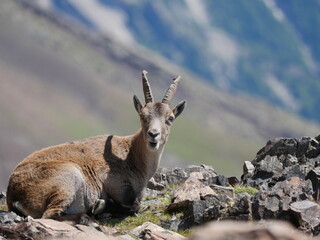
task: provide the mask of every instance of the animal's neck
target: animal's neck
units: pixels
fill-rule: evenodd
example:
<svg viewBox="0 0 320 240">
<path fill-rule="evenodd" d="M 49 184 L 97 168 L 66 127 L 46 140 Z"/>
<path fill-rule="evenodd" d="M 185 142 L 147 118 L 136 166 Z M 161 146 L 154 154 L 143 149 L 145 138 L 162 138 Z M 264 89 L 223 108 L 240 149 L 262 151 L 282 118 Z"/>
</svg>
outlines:
<svg viewBox="0 0 320 240">
<path fill-rule="evenodd" d="M 141 129 L 133 135 L 132 146 L 132 152 L 130 160 L 132 164 L 136 164 L 135 165 L 140 167 L 139 171 L 143 172 L 148 179 L 148 180 L 153 176 L 159 165 L 164 148 L 164 145 L 161 145 L 157 151 L 153 151 L 148 148 L 146 142 L 144 135 Z"/>
</svg>

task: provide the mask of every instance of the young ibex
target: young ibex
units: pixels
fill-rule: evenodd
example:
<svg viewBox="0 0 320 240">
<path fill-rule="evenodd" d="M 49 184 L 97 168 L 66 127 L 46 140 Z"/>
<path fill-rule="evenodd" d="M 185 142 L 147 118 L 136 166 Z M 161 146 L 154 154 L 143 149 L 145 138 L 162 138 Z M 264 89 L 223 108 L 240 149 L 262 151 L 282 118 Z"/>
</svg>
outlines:
<svg viewBox="0 0 320 240">
<path fill-rule="evenodd" d="M 154 174 L 158 167 L 165 144 L 168 138 L 172 123 L 182 112 L 185 106 L 185 101 L 180 102 L 173 110 L 169 105 L 176 90 L 180 77 L 175 78 L 161 102 L 154 102 L 149 83 L 146 76 L 147 72 L 143 70 L 142 75 L 143 89 L 146 103 L 143 107 L 137 97 L 133 96 L 134 106 L 140 117 L 142 128 L 132 135 L 123 137 L 111 135 L 105 135 L 93 137 L 82 140 L 49 147 L 33 153 L 21 162 L 14 170 L 10 177 L 7 192 L 7 202 L 9 210 L 27 216 L 35 218 L 43 218 L 62 219 L 64 215 L 76 215 L 94 212 L 97 202 L 105 201 L 105 211 L 109 211 L 126 210 L 130 212 L 138 210 L 143 191 L 149 180 Z"/>
</svg>

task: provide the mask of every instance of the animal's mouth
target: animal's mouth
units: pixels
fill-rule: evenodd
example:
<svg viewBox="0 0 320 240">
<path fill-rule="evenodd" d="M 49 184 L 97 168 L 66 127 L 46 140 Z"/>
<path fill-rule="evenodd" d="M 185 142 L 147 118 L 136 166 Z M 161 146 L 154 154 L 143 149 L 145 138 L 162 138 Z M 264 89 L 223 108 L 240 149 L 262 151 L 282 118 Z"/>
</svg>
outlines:
<svg viewBox="0 0 320 240">
<path fill-rule="evenodd" d="M 156 148 L 158 144 L 158 142 L 149 142 L 149 146 L 152 148 Z"/>
</svg>

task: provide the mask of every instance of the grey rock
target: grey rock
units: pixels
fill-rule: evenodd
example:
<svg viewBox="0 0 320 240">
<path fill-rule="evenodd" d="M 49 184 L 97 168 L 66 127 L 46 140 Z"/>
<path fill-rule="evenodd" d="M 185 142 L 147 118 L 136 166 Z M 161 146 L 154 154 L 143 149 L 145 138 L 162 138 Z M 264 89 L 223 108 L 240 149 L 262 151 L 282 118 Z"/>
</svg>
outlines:
<svg viewBox="0 0 320 240">
<path fill-rule="evenodd" d="M 320 208 L 319 204 L 308 200 L 303 200 L 305 201 L 300 201 L 294 202 L 290 204 L 290 208 L 293 212 L 298 213 L 299 219 L 297 220 L 306 222 L 311 228 L 314 228 L 319 227 L 320 223 Z"/>
<path fill-rule="evenodd" d="M 199 181 L 203 179 L 203 175 L 199 172 L 193 172 L 189 175 L 191 176 L 186 180 L 184 184 L 180 186 L 174 194 L 173 198 L 173 202 L 168 206 L 168 210 L 170 211 L 181 208 L 187 208 L 192 202 L 203 199 L 205 196 L 210 195 L 215 195 L 216 193 L 208 186 Z"/>
<path fill-rule="evenodd" d="M 270 173 L 273 173 L 273 176 L 278 177 L 279 177 L 282 172 L 283 168 L 283 166 L 276 156 L 270 157 L 272 156 L 267 155 L 264 159 L 260 161 L 257 165 L 259 171 Z"/>
<path fill-rule="evenodd" d="M 235 197 L 234 188 L 221 186 L 217 185 L 213 184 L 215 185 L 210 185 L 210 188 L 213 189 L 216 194 L 223 194 L 231 198 L 234 198 Z"/>
<path fill-rule="evenodd" d="M 202 173 L 204 182 L 205 180 L 206 182 L 209 178 L 216 177 L 217 175 L 213 168 L 205 165 L 200 165 L 202 166 L 191 166 L 189 167 L 184 169 L 180 168 L 167 168 L 163 167 L 158 169 L 158 170 L 154 175 L 153 177 L 155 182 L 160 184 L 166 186 L 174 184 L 174 185 L 178 185 L 184 182 L 189 178 L 191 173 L 195 172 L 199 172 Z"/>
<path fill-rule="evenodd" d="M 215 195 L 206 195 L 203 199 L 194 201 L 189 204 L 181 221 L 178 227 L 178 230 L 182 230 L 190 228 L 194 226 L 200 225 L 211 220 L 215 220 L 221 218 L 227 218 L 229 215 L 229 207 L 232 201 L 227 195 L 223 194 L 217 194 Z"/>
<path fill-rule="evenodd" d="M 23 221 L 24 219 L 20 216 L 13 212 L 4 211 L 0 211 L 0 222 L 1 224 L 12 223 L 18 223 Z"/>
<path fill-rule="evenodd" d="M 217 176 L 206 178 L 203 179 L 203 183 L 207 185 L 211 185 L 213 184 L 223 186 L 230 186 L 229 182 L 227 177 L 223 175 L 217 175 Z"/>
<path fill-rule="evenodd" d="M 205 202 L 205 201 L 198 200 L 191 203 L 185 215 L 189 217 L 186 219 L 190 219 L 192 223 L 192 225 L 199 225 L 203 223 L 204 223 L 204 213 L 206 209 Z"/>
<path fill-rule="evenodd" d="M 305 173 L 301 170 L 301 166 L 297 164 L 298 165 L 294 165 L 286 167 L 282 172 L 282 178 L 284 179 L 288 179 L 292 177 L 298 177 L 302 179 L 306 178 L 305 177 Z"/>
<path fill-rule="evenodd" d="M 153 177 L 148 181 L 147 188 L 154 190 L 156 190 L 161 191 L 165 189 L 165 185 L 156 182 Z"/>
<path fill-rule="evenodd" d="M 150 222 L 146 222 L 142 225 L 137 227 L 131 231 L 132 234 L 138 238 L 144 240 L 161 240 L 165 239 L 172 240 L 184 240 L 188 239 L 179 234 L 168 230 L 164 229 L 161 227 Z"/>
<path fill-rule="evenodd" d="M 252 175 L 254 170 L 254 165 L 249 161 L 245 161 L 243 167 L 243 174 L 246 175 Z"/>
<path fill-rule="evenodd" d="M 251 212 L 251 200 L 252 196 L 247 193 L 242 193 L 236 195 L 234 202 L 229 209 L 229 217 L 227 217 L 227 219 L 238 220 L 250 220 L 252 219 Z"/>
<path fill-rule="evenodd" d="M 157 172 L 155 173 L 153 177 L 155 181 L 156 182 L 165 186 L 167 186 L 173 184 L 177 185 L 185 181 L 189 176 L 183 169 L 179 168 L 166 168 L 162 167 L 164 168 L 159 168 Z"/>
</svg>

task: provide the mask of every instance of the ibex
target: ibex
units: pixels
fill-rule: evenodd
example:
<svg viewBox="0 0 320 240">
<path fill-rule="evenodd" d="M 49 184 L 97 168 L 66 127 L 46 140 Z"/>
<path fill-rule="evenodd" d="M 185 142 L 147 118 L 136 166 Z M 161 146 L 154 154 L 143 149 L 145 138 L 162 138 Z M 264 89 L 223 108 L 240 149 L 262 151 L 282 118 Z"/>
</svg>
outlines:
<svg viewBox="0 0 320 240">
<path fill-rule="evenodd" d="M 137 211 L 146 185 L 157 169 L 173 122 L 184 110 L 186 102 L 182 101 L 172 110 L 169 105 L 179 82 L 180 76 L 176 77 L 164 96 L 162 102 L 154 102 L 153 97 L 147 77 L 147 72 L 143 70 L 142 75 L 143 88 L 145 99 L 145 106 L 141 104 L 137 96 L 133 97 L 134 106 L 140 117 L 141 127 L 137 132 L 129 136 L 102 135 L 46 148 L 33 153 L 17 165 L 10 177 L 7 192 L 7 202 L 9 210 L 25 216 L 30 216 L 34 218 L 49 218 L 61 220 L 63 216 L 67 216 L 91 213 L 99 202 L 106 202 L 104 211 L 117 211 L 117 207 L 128 212 Z"/>
</svg>

